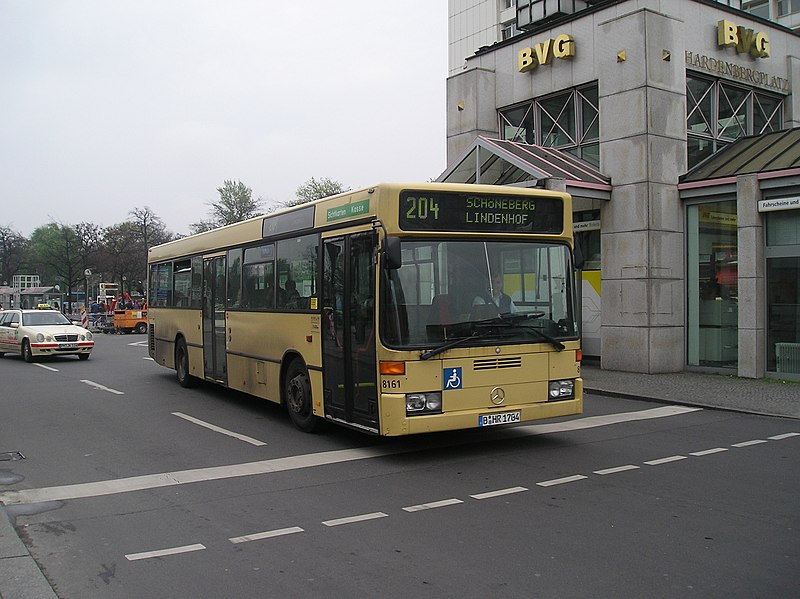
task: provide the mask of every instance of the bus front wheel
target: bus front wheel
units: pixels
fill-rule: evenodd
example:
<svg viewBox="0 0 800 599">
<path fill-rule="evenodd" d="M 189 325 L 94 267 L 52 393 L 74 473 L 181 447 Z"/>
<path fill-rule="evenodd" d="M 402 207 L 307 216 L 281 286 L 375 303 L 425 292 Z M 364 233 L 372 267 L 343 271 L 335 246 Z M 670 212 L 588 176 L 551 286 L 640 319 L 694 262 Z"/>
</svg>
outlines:
<svg viewBox="0 0 800 599">
<path fill-rule="evenodd" d="M 299 360 L 295 360 L 290 365 L 286 373 L 285 384 L 285 404 L 290 417 L 295 427 L 304 432 L 312 433 L 321 430 L 324 424 L 323 420 L 313 414 L 311 389 L 310 382 L 306 369 Z"/>
<path fill-rule="evenodd" d="M 188 352 L 185 340 L 182 338 L 176 343 L 175 358 L 176 375 L 179 383 L 182 387 L 187 388 L 194 387 L 196 380 L 190 373 L 189 366 Z"/>
</svg>

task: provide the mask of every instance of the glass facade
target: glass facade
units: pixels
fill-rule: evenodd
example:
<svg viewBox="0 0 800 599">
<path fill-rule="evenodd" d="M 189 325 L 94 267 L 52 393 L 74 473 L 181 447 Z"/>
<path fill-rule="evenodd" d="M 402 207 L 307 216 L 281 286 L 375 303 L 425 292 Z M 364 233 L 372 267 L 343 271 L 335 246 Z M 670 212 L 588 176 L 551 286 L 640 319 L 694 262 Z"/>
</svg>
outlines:
<svg viewBox="0 0 800 599">
<path fill-rule="evenodd" d="M 499 134 L 501 139 L 523 143 L 556 148 L 567 151 L 595 166 L 599 166 L 599 128 L 598 85 L 594 84 L 561 92 L 512 107 L 499 110 Z"/>
<path fill-rule="evenodd" d="M 687 301 L 688 313 L 687 340 L 688 344 L 687 361 L 690 366 L 737 369 L 738 363 L 738 308 L 737 227 L 736 200 L 687 206 Z"/>
<path fill-rule="evenodd" d="M 721 80 L 697 76 L 693 73 L 687 73 L 686 97 L 687 107 L 687 146 L 688 168 L 692 168 L 708 157 L 742 136 L 759 134 L 782 130 L 783 100 L 779 97 Z"/>
<path fill-rule="evenodd" d="M 766 257 L 767 269 L 766 277 L 767 289 L 767 371 L 779 373 L 783 377 L 800 379 L 800 210 L 788 210 L 767 213 L 766 219 L 767 239 Z"/>
</svg>

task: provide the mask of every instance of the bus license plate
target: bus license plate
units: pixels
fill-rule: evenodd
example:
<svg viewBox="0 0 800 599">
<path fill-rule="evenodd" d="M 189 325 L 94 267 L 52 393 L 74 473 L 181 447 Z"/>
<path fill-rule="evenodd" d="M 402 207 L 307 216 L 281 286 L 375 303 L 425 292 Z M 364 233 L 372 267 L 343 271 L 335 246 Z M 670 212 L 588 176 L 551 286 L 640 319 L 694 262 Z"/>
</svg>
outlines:
<svg viewBox="0 0 800 599">
<path fill-rule="evenodd" d="M 497 414 L 480 415 L 478 423 L 479 427 L 505 424 L 519 422 L 521 421 L 521 414 L 518 410 L 514 412 L 496 413 Z"/>
</svg>

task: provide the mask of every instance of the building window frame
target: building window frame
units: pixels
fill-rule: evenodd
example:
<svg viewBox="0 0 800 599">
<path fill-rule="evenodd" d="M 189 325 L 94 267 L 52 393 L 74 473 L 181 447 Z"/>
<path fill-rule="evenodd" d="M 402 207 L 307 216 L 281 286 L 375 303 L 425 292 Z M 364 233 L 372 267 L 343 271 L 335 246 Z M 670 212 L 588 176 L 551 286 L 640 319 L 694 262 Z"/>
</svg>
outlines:
<svg viewBox="0 0 800 599">
<path fill-rule="evenodd" d="M 762 90 L 740 85 L 727 80 L 703 76 L 687 71 L 686 80 L 686 102 L 687 164 L 690 169 L 736 140 L 740 137 L 778 131 L 783 128 L 784 100 L 782 96 L 771 94 Z"/>
<path fill-rule="evenodd" d="M 592 83 L 561 91 L 498 110 L 498 132 L 501 139 L 534 145 L 557 148 L 571 153 L 595 166 L 599 166 L 599 137 L 600 123 L 598 82 Z"/>
</svg>

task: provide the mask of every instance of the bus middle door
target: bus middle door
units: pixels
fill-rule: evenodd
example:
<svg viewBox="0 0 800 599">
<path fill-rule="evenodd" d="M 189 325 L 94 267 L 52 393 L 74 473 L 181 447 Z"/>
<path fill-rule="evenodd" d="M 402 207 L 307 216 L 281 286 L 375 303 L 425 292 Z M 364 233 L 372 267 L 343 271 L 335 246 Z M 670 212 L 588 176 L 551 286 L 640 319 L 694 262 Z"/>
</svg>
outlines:
<svg viewBox="0 0 800 599">
<path fill-rule="evenodd" d="M 203 338 L 204 370 L 205 378 L 224 384 L 227 382 L 226 361 L 226 320 L 225 316 L 226 294 L 226 255 L 204 259 L 203 277 Z"/>
<path fill-rule="evenodd" d="M 378 428 L 378 407 L 375 344 L 375 273 L 374 259 L 377 236 L 372 232 L 325 240 L 324 244 L 323 303 L 323 382 L 326 416 L 377 432 Z"/>
</svg>

